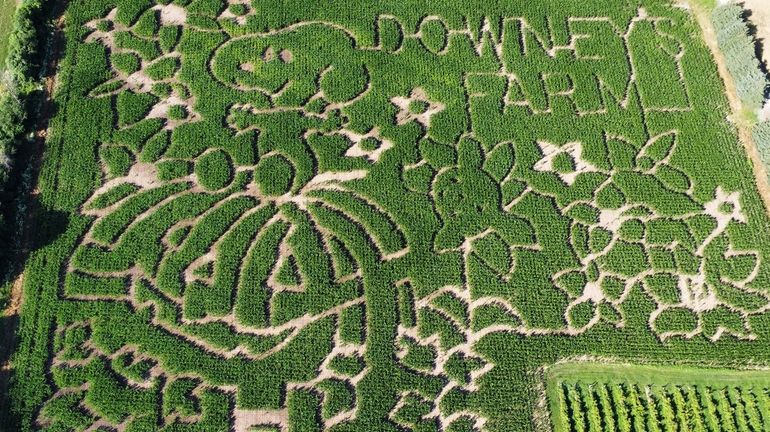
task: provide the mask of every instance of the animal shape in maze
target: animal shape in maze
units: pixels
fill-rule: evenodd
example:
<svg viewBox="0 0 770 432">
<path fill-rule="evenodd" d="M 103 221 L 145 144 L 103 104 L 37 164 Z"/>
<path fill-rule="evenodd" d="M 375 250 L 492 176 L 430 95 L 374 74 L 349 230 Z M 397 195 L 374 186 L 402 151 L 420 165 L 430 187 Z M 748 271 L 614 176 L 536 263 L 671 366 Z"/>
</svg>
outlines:
<svg viewBox="0 0 770 432">
<path fill-rule="evenodd" d="M 432 184 L 432 196 L 443 224 L 434 241 L 435 247 L 439 250 L 458 248 L 469 238 L 478 236 L 488 230 L 492 230 L 502 236 L 509 245 L 527 245 L 533 243 L 533 232 L 527 222 L 503 210 L 500 198 L 499 185 L 482 167 L 484 155 L 481 145 L 470 137 L 461 139 L 457 146 L 458 160 L 457 166 L 445 169 L 438 174 Z"/>
</svg>

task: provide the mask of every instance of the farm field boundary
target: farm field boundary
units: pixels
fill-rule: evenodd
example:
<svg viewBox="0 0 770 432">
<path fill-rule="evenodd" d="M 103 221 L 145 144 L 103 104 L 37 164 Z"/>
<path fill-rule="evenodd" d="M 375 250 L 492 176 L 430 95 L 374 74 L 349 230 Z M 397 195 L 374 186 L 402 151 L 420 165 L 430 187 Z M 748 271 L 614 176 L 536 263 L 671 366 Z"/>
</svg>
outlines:
<svg viewBox="0 0 770 432">
<path fill-rule="evenodd" d="M 739 44 L 740 48 L 747 46 L 754 47 L 755 41 L 749 34 L 749 28 L 741 15 L 737 15 L 734 21 L 719 20 L 715 22 L 713 16 L 717 8 L 724 10 L 731 8 L 740 8 L 740 6 L 729 4 L 717 6 L 708 2 L 689 0 L 693 14 L 703 33 L 703 38 L 713 55 L 721 77 L 725 85 L 726 93 L 731 109 L 730 120 L 735 126 L 738 132 L 739 139 L 743 144 L 754 168 L 756 184 L 765 204 L 765 208 L 770 212 L 770 139 L 759 133 L 761 126 L 757 124 L 757 118 L 762 121 L 762 111 L 761 104 L 763 99 L 762 82 L 767 86 L 768 81 L 760 66 L 761 58 L 757 58 L 755 51 L 749 48 L 740 50 L 741 54 L 749 57 L 743 60 L 735 60 L 736 53 L 732 53 L 732 63 L 728 63 L 723 49 L 735 50 L 734 46 L 720 47 L 717 34 L 722 28 L 728 27 L 744 33 Z M 747 80 L 756 90 L 753 95 L 749 93 L 752 102 L 742 100 L 738 92 L 737 79 L 741 80 L 745 88 Z M 731 67 L 742 71 L 743 75 L 739 77 L 729 72 Z M 762 27 L 762 34 L 768 30 L 769 23 L 753 23 Z M 716 22 L 720 23 L 720 29 L 715 29 Z M 764 100 L 769 108 L 770 101 Z M 753 77 L 748 79 L 745 75 Z"/>
<path fill-rule="evenodd" d="M 4 161 L 0 170 L 0 241 L 3 245 L 0 261 L 0 360 L 0 421 L 11 430 L 13 422 L 10 412 L 10 399 L 9 382 L 13 373 L 12 355 L 16 346 L 20 309 L 23 297 L 23 270 L 30 252 L 44 245 L 47 240 L 45 234 L 35 228 L 37 222 L 48 221 L 51 215 L 39 206 L 37 184 L 42 163 L 49 120 L 55 111 L 52 101 L 61 37 L 62 20 L 55 24 L 51 21 L 62 13 L 64 4 L 34 0 L 15 3 L 11 14 L 10 35 L 5 40 L 8 56 L 4 55 L 3 90 L 0 96 L 0 158 Z"/>
</svg>

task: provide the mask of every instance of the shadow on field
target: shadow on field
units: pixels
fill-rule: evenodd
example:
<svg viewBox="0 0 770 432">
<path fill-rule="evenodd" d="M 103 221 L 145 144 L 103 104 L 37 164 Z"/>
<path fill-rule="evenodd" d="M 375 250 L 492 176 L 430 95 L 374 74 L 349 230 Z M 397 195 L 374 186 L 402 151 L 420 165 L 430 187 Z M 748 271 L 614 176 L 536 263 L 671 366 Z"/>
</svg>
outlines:
<svg viewBox="0 0 770 432">
<path fill-rule="evenodd" d="M 0 291 L 0 430 L 18 430 L 19 421 L 10 410 L 9 384 L 14 373 L 10 361 L 17 347 L 17 334 L 20 320 L 18 312 L 21 306 L 23 281 L 19 279 L 32 253 L 52 243 L 66 230 L 69 220 L 67 213 L 47 207 L 41 200 L 37 188 L 45 150 L 49 122 L 59 109 L 52 97 L 58 63 L 65 45 L 63 15 L 67 2 L 56 2 L 48 1 L 40 5 L 37 16 L 31 17 L 17 14 L 16 19 L 23 24 L 25 19 L 30 20 L 38 32 L 36 52 L 44 55 L 34 71 L 43 87 L 27 95 L 23 100 L 28 116 L 24 129 L 32 133 L 30 138 L 19 143 L 5 190 L 0 191 L 0 202 L 10 204 L 0 208 L 0 215 L 4 220 L 0 225 L 0 244 L 5 245 L 0 250 L 0 290 L 6 287 L 10 297 L 6 303 Z"/>
<path fill-rule="evenodd" d="M 9 341 L 11 344 L 13 341 L 3 337 L 3 340 L 0 340 L 0 407 L 4 408 L 7 404 L 8 395 L 7 388 L 7 383 L 9 382 L 10 374 L 9 362 L 13 351 L 13 346 L 8 345 Z M 16 329 L 18 325 L 19 319 L 18 313 L 14 315 L 4 316 L 0 316 L 0 329 L 5 333 L 12 329 Z"/>
<path fill-rule="evenodd" d="M 743 7 L 743 12 L 742 17 L 747 26 L 749 35 L 752 39 L 754 43 L 754 48 L 756 57 L 759 61 L 761 71 L 770 79 L 770 59 L 764 59 L 764 45 L 770 42 L 759 37 L 757 26 L 752 19 L 753 13 L 744 3 L 740 3 L 741 7 Z M 765 97 L 766 99 L 770 98 L 770 86 L 768 86 L 765 91 Z"/>
<path fill-rule="evenodd" d="M 31 254 L 47 246 L 56 240 L 65 231 L 68 224 L 68 214 L 60 211 L 51 211 L 44 209 L 36 196 L 29 196 L 27 202 L 27 212 L 24 230 L 20 233 L 22 240 L 14 251 L 15 258 L 2 262 L 5 276 L 2 282 L 8 289 L 10 296 L 5 303 L 6 307 L 0 310 L 0 432 L 18 430 L 18 421 L 11 410 L 10 385 L 14 371 L 10 362 L 17 347 L 17 335 L 20 320 L 19 315 L 23 293 L 23 287 L 24 281 L 19 279 L 26 266 Z"/>
<path fill-rule="evenodd" d="M 10 393 L 8 389 L 11 377 L 12 371 L 10 363 L 10 359 L 14 351 L 15 339 L 13 334 L 16 330 L 18 326 L 19 318 L 18 314 L 6 316 L 0 316 L 0 332 L 2 332 L 2 340 L 0 340 L 0 431 L 11 431 L 17 426 L 18 421 L 12 417 L 10 410 Z"/>
</svg>

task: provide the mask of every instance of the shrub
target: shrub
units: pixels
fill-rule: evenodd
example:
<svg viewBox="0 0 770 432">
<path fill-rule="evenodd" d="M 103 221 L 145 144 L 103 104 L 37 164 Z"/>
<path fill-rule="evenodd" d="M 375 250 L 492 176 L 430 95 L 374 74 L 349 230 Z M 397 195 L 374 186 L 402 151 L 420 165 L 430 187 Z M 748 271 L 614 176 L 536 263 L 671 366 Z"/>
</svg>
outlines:
<svg viewBox="0 0 770 432">
<path fill-rule="evenodd" d="M 186 118 L 188 113 L 186 107 L 183 105 L 174 105 L 169 108 L 168 113 L 168 118 L 171 120 L 182 120 Z"/>
<path fill-rule="evenodd" d="M 179 60 L 173 57 L 164 57 L 154 62 L 145 69 L 145 73 L 151 78 L 158 81 L 171 78 L 179 66 Z"/>
<path fill-rule="evenodd" d="M 128 74 L 132 74 L 140 69 L 140 60 L 135 54 L 131 53 L 113 53 L 110 59 L 113 67 L 124 73 Z"/>
<path fill-rule="evenodd" d="M 735 82 L 738 94 L 744 106 L 752 110 L 759 110 L 764 102 L 768 83 L 767 77 L 761 68 L 759 60 L 756 55 L 755 40 L 749 35 L 747 26 L 743 18 L 743 8 L 736 4 L 726 4 L 713 9 L 711 19 L 717 33 L 717 40 L 721 50 L 725 57 L 728 69 Z"/>
<path fill-rule="evenodd" d="M 35 117 L 32 113 L 36 108 L 33 103 L 33 97 L 42 82 L 39 73 L 47 40 L 46 17 L 50 1 L 44 0 L 21 1 L 14 13 L 8 45 L 8 53 L 5 62 L 5 73 L 1 83 L 0 100 L 0 245 L 3 245 L 0 255 L 0 287 L 5 283 L 6 273 L 15 265 L 11 256 L 16 248 L 10 246 L 17 241 L 17 236 L 22 227 L 12 225 L 20 223 L 23 211 L 23 199 L 18 200 L 14 193 L 18 193 L 20 199 L 31 185 L 25 184 L 22 175 L 27 167 L 13 165 L 20 145 L 25 141 L 20 138 L 24 132 L 30 130 Z M 0 307 L 4 307 L 6 293 L 4 289 L 0 288 Z M 20 203 L 15 207 L 11 207 L 14 202 Z"/>
</svg>

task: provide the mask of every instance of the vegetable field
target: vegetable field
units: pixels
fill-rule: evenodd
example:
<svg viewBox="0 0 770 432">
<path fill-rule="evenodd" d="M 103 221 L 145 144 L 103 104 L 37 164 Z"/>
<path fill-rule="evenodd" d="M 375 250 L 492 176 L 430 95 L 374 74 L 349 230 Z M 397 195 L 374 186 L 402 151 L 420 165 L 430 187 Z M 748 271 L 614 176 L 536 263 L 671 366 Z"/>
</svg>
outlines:
<svg viewBox="0 0 770 432">
<path fill-rule="evenodd" d="M 555 431 L 602 431 L 606 430 L 631 431 L 761 431 L 770 429 L 770 374 L 765 370 L 734 371 L 730 370 L 596 364 L 579 362 L 558 364 L 548 371 L 551 403 Z"/>
<path fill-rule="evenodd" d="M 548 392 L 538 371 L 563 359 L 588 356 L 631 362 L 732 366 L 770 363 L 770 225 L 747 157 L 727 116 L 729 109 L 717 68 L 689 9 L 665 0 L 504 1 L 456 0 L 416 3 L 408 1 L 178 0 L 69 0 L 64 17 L 66 46 L 56 80 L 56 101 L 39 188 L 46 215 L 36 226 L 40 244 L 27 265 L 10 413 L 20 430 L 229 431 L 449 431 L 630 430 L 605 428 L 609 414 L 594 395 L 619 393 L 628 409 L 661 410 L 655 427 L 668 432 L 668 421 L 691 421 L 683 407 L 656 401 L 690 401 L 686 389 L 710 394 L 726 430 L 755 430 L 767 403 L 751 384 L 729 386 L 564 380 L 556 385 L 563 409 L 552 415 L 541 415 Z M 721 403 L 735 404 L 736 397 L 756 407 L 726 418 Z"/>
</svg>

